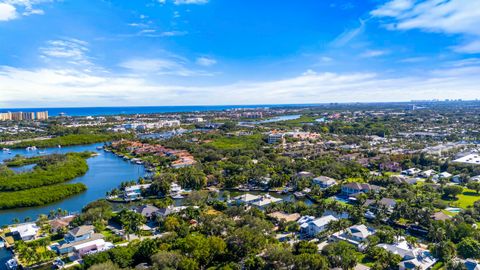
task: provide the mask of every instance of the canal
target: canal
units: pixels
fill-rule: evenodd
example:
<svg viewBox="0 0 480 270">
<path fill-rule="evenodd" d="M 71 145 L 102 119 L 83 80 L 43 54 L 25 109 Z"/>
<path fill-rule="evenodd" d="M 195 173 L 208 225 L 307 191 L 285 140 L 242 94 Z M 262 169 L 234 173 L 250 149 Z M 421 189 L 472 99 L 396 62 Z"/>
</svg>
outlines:
<svg viewBox="0 0 480 270">
<path fill-rule="evenodd" d="M 28 151 L 25 149 L 12 149 L 10 154 L 6 151 L 0 151 L 0 161 L 8 159 L 18 154 L 28 156 L 43 155 L 57 153 L 79 152 L 88 151 L 96 152 L 100 155 L 87 159 L 89 169 L 86 174 L 70 181 L 67 183 L 75 183 L 79 182 L 84 183 L 87 187 L 87 191 L 55 203 L 39 207 L 25 208 L 21 208 L 9 210 L 0 210 L 0 226 L 11 224 L 13 219 L 17 218 L 21 221 L 28 217 L 34 221 L 40 214 L 48 214 L 51 210 L 55 210 L 59 208 L 72 212 L 78 212 L 84 206 L 90 202 L 105 197 L 106 192 L 118 186 L 123 181 L 135 180 L 146 175 L 146 171 L 143 165 L 134 164 L 119 157 L 111 153 L 96 149 L 104 144 L 95 144 L 56 148 L 41 149 L 34 151 Z"/>
</svg>

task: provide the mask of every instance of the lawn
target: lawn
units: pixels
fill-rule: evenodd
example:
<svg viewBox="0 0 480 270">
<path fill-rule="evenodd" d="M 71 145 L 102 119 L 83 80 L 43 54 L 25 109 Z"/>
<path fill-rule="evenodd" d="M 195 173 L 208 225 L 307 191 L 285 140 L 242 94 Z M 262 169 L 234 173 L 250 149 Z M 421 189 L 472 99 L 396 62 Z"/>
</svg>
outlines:
<svg viewBox="0 0 480 270">
<path fill-rule="evenodd" d="M 455 207 L 459 207 L 463 209 L 473 206 L 474 202 L 480 200 L 480 195 L 475 192 L 474 190 L 464 188 L 463 193 L 457 196 L 457 200 L 444 200 L 452 206 Z"/>
<path fill-rule="evenodd" d="M 219 149 L 224 150 L 234 150 L 249 149 L 253 149 L 258 148 L 263 141 L 261 134 L 256 134 L 254 135 L 234 137 L 223 137 L 215 139 L 207 144 Z"/>
</svg>

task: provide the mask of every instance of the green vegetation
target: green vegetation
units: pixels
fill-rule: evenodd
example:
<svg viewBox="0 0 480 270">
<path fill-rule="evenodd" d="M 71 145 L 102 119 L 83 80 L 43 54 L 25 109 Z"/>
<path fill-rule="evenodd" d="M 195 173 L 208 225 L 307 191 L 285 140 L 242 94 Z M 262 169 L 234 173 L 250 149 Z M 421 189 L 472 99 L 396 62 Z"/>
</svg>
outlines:
<svg viewBox="0 0 480 270">
<path fill-rule="evenodd" d="M 7 165 L 18 165 L 35 163 L 36 165 L 33 171 L 19 174 L 9 174 L 0 176 L 0 191 L 14 191 L 23 190 L 61 183 L 73 179 L 86 173 L 88 169 L 88 166 L 85 160 L 85 156 L 91 156 L 87 153 L 79 154 L 71 153 L 64 155 L 51 155 L 39 157 L 23 159 L 21 158 L 14 159 L 13 161 L 7 162 Z"/>
<path fill-rule="evenodd" d="M 75 184 L 63 184 L 47 186 L 25 190 L 12 192 L 0 192 L 0 209 L 10 209 L 24 207 L 28 207 L 39 206 L 51 203 L 65 198 L 82 192 L 86 190 L 86 186 L 80 182 Z"/>
<path fill-rule="evenodd" d="M 122 138 L 126 135 L 115 134 L 111 133 L 95 133 L 91 134 L 71 134 L 55 137 L 50 139 L 42 140 L 38 140 L 24 141 L 13 145 L 5 146 L 0 146 L 0 147 L 17 148 L 22 148 L 35 145 L 38 148 L 56 147 L 59 145 L 63 146 L 76 145 L 89 144 L 101 142 L 105 142 Z"/>
<path fill-rule="evenodd" d="M 253 149 L 258 148 L 263 142 L 261 134 L 256 134 L 254 135 L 234 137 L 222 137 L 214 139 L 213 141 L 207 144 L 216 148 L 222 150 L 234 150 Z"/>
<path fill-rule="evenodd" d="M 462 193 L 459 195 L 457 195 L 458 200 L 454 203 L 457 205 L 461 208 L 466 209 L 474 205 L 475 202 L 480 200 L 480 196 L 476 191 L 468 189 L 464 189 L 463 193 Z"/>
</svg>

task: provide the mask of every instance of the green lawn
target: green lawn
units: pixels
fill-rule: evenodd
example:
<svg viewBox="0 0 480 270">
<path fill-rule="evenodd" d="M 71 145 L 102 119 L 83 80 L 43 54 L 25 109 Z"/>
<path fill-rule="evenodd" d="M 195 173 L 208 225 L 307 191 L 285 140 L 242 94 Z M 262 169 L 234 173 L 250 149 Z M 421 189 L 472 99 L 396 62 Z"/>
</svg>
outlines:
<svg viewBox="0 0 480 270">
<path fill-rule="evenodd" d="M 215 139 L 207 144 L 210 145 L 218 149 L 225 150 L 251 149 L 258 148 L 262 142 L 262 134 L 256 134 L 248 136 L 230 137 L 223 137 Z"/>
<path fill-rule="evenodd" d="M 463 209 L 465 209 L 471 206 L 473 206 L 474 202 L 480 200 L 480 195 L 478 194 L 473 190 L 465 188 L 462 194 L 461 194 L 457 196 L 457 200 L 446 200 L 447 203 L 454 207 L 459 207 Z"/>
</svg>

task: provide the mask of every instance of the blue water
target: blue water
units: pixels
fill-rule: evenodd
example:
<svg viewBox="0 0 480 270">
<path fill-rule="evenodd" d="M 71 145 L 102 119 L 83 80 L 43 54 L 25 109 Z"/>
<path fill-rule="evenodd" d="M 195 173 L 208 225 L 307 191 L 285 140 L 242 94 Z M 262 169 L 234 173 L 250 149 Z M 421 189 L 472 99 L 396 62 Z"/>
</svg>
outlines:
<svg viewBox="0 0 480 270">
<path fill-rule="evenodd" d="M 12 223 L 13 218 L 17 218 L 21 221 L 28 217 L 35 220 L 39 214 L 48 214 L 50 210 L 54 210 L 61 208 L 70 212 L 78 212 L 84 206 L 90 202 L 105 197 L 105 193 L 118 186 L 122 181 L 135 180 L 145 175 L 146 171 L 142 165 L 137 165 L 124 160 L 111 153 L 96 149 L 102 143 L 96 144 L 58 148 L 53 148 L 41 149 L 47 153 L 45 154 L 90 151 L 96 152 L 100 155 L 88 159 L 89 170 L 86 174 L 71 181 L 69 183 L 83 182 L 88 188 L 85 192 L 52 204 L 46 206 L 29 208 L 22 208 L 11 210 L 0 210 L 0 226 Z M 28 156 L 33 156 L 38 155 L 38 151 L 27 151 L 24 149 L 12 149 L 12 154 L 0 151 L 0 160 L 8 159 L 17 154 Z"/>
<path fill-rule="evenodd" d="M 297 119 L 301 117 L 301 115 L 282 115 L 284 116 L 279 116 L 270 118 L 268 119 L 257 121 L 253 121 L 247 122 L 249 121 L 243 122 L 239 122 L 239 125 L 254 125 L 267 123 L 271 123 L 284 121 L 293 120 Z"/>
<path fill-rule="evenodd" d="M 0 248 L 0 270 L 5 270 L 8 268 L 5 265 L 6 262 L 11 258 L 12 258 L 12 253 L 8 250 L 4 248 Z"/>
<path fill-rule="evenodd" d="M 18 111 L 27 111 L 31 112 L 48 111 L 50 116 L 57 116 L 63 113 L 69 116 L 88 116 L 109 115 L 132 114 L 143 114 L 166 113 L 189 112 L 219 111 L 232 109 L 245 108 L 267 108 L 298 107 L 319 106 L 316 104 L 293 104 L 281 105 L 277 104 L 275 105 L 223 105 L 201 106 L 150 106 L 128 107 L 77 107 L 55 108 L 18 108 L 4 109 L 0 108 L 0 112 L 5 112 L 9 111 L 13 112 Z"/>
</svg>

